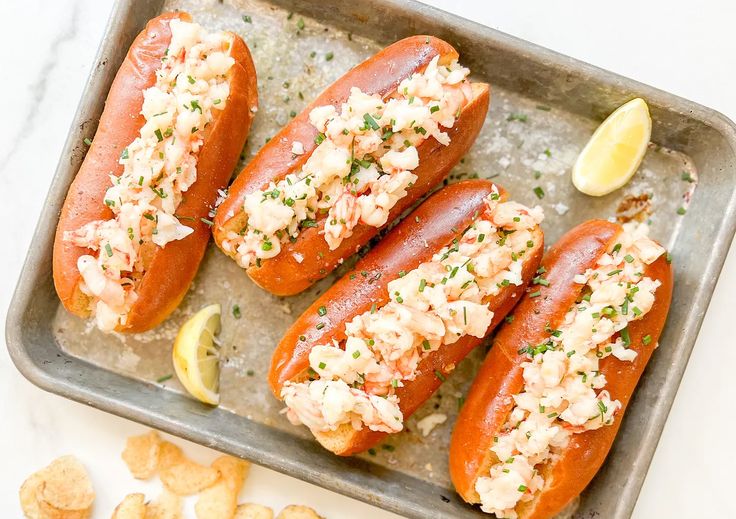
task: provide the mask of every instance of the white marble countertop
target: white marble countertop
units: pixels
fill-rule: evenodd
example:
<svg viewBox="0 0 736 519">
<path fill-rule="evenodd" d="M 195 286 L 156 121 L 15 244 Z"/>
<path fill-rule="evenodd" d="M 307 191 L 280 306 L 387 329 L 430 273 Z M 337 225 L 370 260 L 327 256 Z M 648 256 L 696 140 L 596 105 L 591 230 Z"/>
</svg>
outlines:
<svg viewBox="0 0 736 519">
<path fill-rule="evenodd" d="M 12 0 L 3 4 L 3 30 L 0 36 L 0 98 L 6 123 L 0 127 L 0 224 L 5 241 L 0 258 L 0 315 L 4 316 L 45 195 L 111 7 L 111 0 Z M 736 46 L 732 34 L 736 3 L 729 0 L 682 1 L 678 0 L 624 0 L 614 3 L 531 0 L 524 2 L 489 2 L 485 0 L 428 0 L 436 6 L 713 107 L 736 120 Z M 731 471 L 736 449 L 730 430 L 736 426 L 731 399 L 735 385 L 732 367 L 736 362 L 736 348 L 723 341 L 733 333 L 728 324 L 736 299 L 728 290 L 736 286 L 736 259 L 732 251 L 726 264 L 635 511 L 635 518 L 668 517 L 736 517 L 736 500 L 730 499 L 736 478 Z M 27 382 L 13 367 L 5 348 L 0 348 L 0 505 L 3 517 L 21 517 L 16 491 L 25 477 L 61 454 L 74 453 L 89 468 L 98 494 L 95 518 L 109 517 L 113 508 L 126 493 L 151 487 L 132 480 L 119 457 L 126 437 L 144 430 L 141 426 L 44 392 Z M 255 467 L 240 499 L 261 502 L 277 509 L 292 502 L 311 505 L 328 518 L 385 519 L 397 516 L 265 469 Z M 214 452 L 191 444 L 187 451 L 201 461 L 214 458 Z"/>
</svg>

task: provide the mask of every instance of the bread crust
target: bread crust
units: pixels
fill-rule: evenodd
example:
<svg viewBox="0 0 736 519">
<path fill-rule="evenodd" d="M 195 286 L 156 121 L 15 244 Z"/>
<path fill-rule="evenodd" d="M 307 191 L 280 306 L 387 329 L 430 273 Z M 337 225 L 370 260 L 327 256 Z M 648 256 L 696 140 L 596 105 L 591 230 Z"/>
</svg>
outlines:
<svg viewBox="0 0 736 519">
<path fill-rule="evenodd" d="M 546 337 L 545 325 L 556 328 L 579 296 L 583 286 L 574 282 L 574 276 L 595 267 L 597 259 L 610 248 L 622 231 L 619 225 L 601 220 L 591 220 L 576 227 L 567 233 L 551 248 L 542 261 L 549 287 L 538 287 L 542 295 L 534 298 L 524 297 L 513 312 L 514 321 L 499 328 L 493 346 L 478 372 L 455 424 L 450 445 L 450 475 L 456 490 L 464 500 L 470 503 L 481 502 L 474 485 L 478 477 L 487 474 L 494 461 L 490 448 L 514 406 L 513 396 L 524 388 L 522 363 L 529 357 L 518 352 L 524 345 L 541 343 Z M 653 307 L 642 319 L 631 322 L 628 327 L 632 344 L 642 344 L 643 335 L 651 335 L 651 346 L 637 348 L 638 356 L 631 362 L 623 362 L 610 355 L 600 361 L 600 368 L 606 379 L 611 398 L 622 403 L 621 411 L 611 425 L 573 435 L 555 462 L 547 464 L 541 472 L 546 483 L 531 502 L 519 503 L 516 509 L 521 519 L 537 519 L 553 517 L 582 492 L 603 463 L 619 428 L 627 405 L 664 326 L 670 303 L 673 283 L 672 270 L 665 257 L 661 257 L 644 269 L 646 275 L 661 282 Z"/>
<path fill-rule="evenodd" d="M 273 354 L 269 377 L 272 390 L 278 399 L 284 382 L 301 380 L 309 367 L 309 353 L 313 345 L 345 340 L 345 323 L 370 310 L 373 303 L 379 308 L 388 302 L 387 285 L 403 271 L 410 271 L 458 238 L 484 208 L 485 198 L 492 192 L 493 184 L 485 180 L 470 180 L 453 184 L 437 192 L 420 206 L 389 233 L 347 274 L 315 301 L 289 329 Z M 415 379 L 407 382 L 396 390 L 401 411 L 406 419 L 431 396 L 441 383 L 435 372 L 449 375 L 455 365 L 484 340 L 471 336 L 465 336 L 454 343 L 443 347 L 427 356 L 420 362 Z M 534 247 L 526 258 L 522 273 L 524 283 L 520 286 L 511 285 L 487 301 L 494 315 L 489 331 L 499 323 L 517 302 L 537 268 L 543 252 L 543 236 L 541 230 L 537 229 Z M 387 434 L 372 431 L 365 426 L 360 432 L 346 425 L 334 433 L 315 435 L 322 445 L 340 455 L 349 455 L 365 450 L 379 442 Z M 323 317 L 317 313 L 322 305 L 327 311 Z M 501 200 L 505 199 L 505 193 L 501 190 Z M 325 325 L 320 329 L 316 327 L 320 322 Z"/>
<path fill-rule="evenodd" d="M 338 108 L 348 99 L 351 87 L 356 87 L 369 94 L 376 94 L 385 98 L 395 91 L 401 81 L 424 68 L 438 54 L 442 63 L 447 63 L 458 58 L 457 50 L 442 40 L 429 36 L 414 36 L 396 42 L 352 69 L 330 86 L 263 147 L 232 184 L 228 196 L 218 209 L 214 229 L 215 240 L 220 248 L 229 231 L 239 232 L 248 221 L 243 209 L 245 195 L 266 188 L 269 182 L 281 180 L 288 174 L 299 171 L 316 148 L 317 130 L 309 123 L 309 113 L 317 106 L 333 105 Z M 335 250 L 331 250 L 321 234 L 326 220 L 324 216 L 318 219 L 318 226 L 302 230 L 295 241 L 284 243 L 280 254 L 273 258 L 262 260 L 260 266 L 249 266 L 247 273 L 256 284 L 274 294 L 282 296 L 293 295 L 301 292 L 336 268 L 342 260 L 356 252 L 381 230 L 360 222 L 353 230 L 353 235 L 345 239 Z M 487 114 L 491 91 L 487 84 L 473 83 L 474 98 L 462 111 L 453 127 L 446 130 L 452 142 L 445 147 L 431 137 L 418 145 L 419 165 L 413 172 L 419 177 L 415 183 L 390 211 L 387 223 L 391 222 L 443 179 L 469 149 L 479 133 Z M 304 154 L 295 156 L 290 147 L 295 140 L 304 144 Z M 231 257 L 235 257 L 235 252 L 224 252 Z M 300 264 L 296 257 L 304 258 Z"/>
<path fill-rule="evenodd" d="M 166 318 L 180 303 L 196 273 L 210 236 L 209 226 L 199 219 L 206 218 L 217 197 L 217 190 L 225 187 L 234 169 L 248 133 L 257 105 L 257 89 L 255 68 L 248 48 L 239 36 L 229 33 L 232 38 L 231 56 L 236 60 L 229 73 L 230 93 L 225 110 L 214 112 L 212 123 L 205 129 L 204 143 L 198 155 L 197 180 L 186 193 L 177 210 L 183 224 L 192 228 L 194 232 L 182 240 L 170 242 L 163 248 L 153 245 L 144 254 L 145 273 L 136 288 L 139 298 L 130 310 L 126 324 L 115 329 L 122 332 L 139 332 L 153 328 Z M 120 176 L 124 168 L 118 162 L 123 149 L 136 138 L 146 119 L 140 114 L 143 103 L 143 91 L 155 84 L 157 71 L 171 40 L 170 21 L 175 18 L 191 22 L 190 14 L 177 12 L 163 14 L 151 20 L 133 42 L 111 86 L 94 140 L 69 190 L 61 212 L 54 243 L 53 264 L 54 283 L 61 302 L 72 313 L 86 318 L 90 315 L 90 298 L 80 291 L 81 276 L 77 267 L 79 257 L 93 252 L 63 240 L 64 232 L 78 229 L 89 222 L 114 218 L 113 212 L 102 202 L 109 185 L 108 173 Z"/>
</svg>

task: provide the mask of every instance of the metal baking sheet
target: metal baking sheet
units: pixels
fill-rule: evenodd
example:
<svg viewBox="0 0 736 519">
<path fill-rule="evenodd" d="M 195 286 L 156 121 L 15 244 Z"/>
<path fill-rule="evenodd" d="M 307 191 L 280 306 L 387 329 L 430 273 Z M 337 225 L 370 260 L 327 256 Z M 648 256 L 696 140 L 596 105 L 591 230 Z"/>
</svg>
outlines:
<svg viewBox="0 0 736 519">
<path fill-rule="evenodd" d="M 261 107 L 241 160 L 246 163 L 271 136 L 328 84 L 387 43 L 417 33 L 437 35 L 454 44 L 476 79 L 492 83 L 491 111 L 477 143 L 453 172 L 452 180 L 476 176 L 495 179 L 522 203 L 543 205 L 547 216 L 543 225 L 548 244 L 573 225 L 591 217 L 614 218 L 643 207 L 651 221 L 653 235 L 672 249 L 676 274 L 675 296 L 666 330 L 625 417 L 622 430 L 603 469 L 567 514 L 579 517 L 625 518 L 631 514 L 734 232 L 736 203 L 736 132 L 731 122 L 712 110 L 429 7 L 406 0 L 366 0 L 360 3 L 337 0 L 175 0 L 142 2 L 117 1 L 66 144 L 11 305 L 6 330 L 10 353 L 21 373 L 42 388 L 275 469 L 409 517 L 484 516 L 464 503 L 453 492 L 447 476 L 447 444 L 459 403 L 484 352 L 482 347 L 460 365 L 439 392 L 408 421 L 406 432 L 391 437 L 371 453 L 343 460 L 319 448 L 305 429 L 289 426 L 265 382 L 271 351 L 283 333 L 304 308 L 336 278 L 330 277 L 300 296 L 280 299 L 258 289 L 234 263 L 211 246 L 195 283 L 180 308 L 159 329 L 139 335 L 105 335 L 62 310 L 53 288 L 50 265 L 53 234 L 64 197 L 85 153 L 84 137 L 92 137 L 110 84 L 129 45 L 148 20 L 165 9 L 184 8 L 206 27 L 234 30 L 250 45 L 257 67 Z M 568 177 L 573 162 L 597 124 L 617 106 L 636 95 L 648 100 L 654 122 L 652 144 L 636 178 L 622 190 L 597 200 L 574 190 Z M 178 326 L 194 311 L 214 301 L 223 305 L 221 406 L 210 408 L 187 398 L 171 374 L 170 348 Z M 432 413 L 445 413 L 449 418 L 426 438 L 417 432 L 415 420 Z M 533 191 L 538 185 L 546 193 L 540 201 Z M 237 320 L 231 310 L 237 303 L 243 315 Z M 679 207 L 687 207 L 687 215 L 678 215 Z"/>
</svg>

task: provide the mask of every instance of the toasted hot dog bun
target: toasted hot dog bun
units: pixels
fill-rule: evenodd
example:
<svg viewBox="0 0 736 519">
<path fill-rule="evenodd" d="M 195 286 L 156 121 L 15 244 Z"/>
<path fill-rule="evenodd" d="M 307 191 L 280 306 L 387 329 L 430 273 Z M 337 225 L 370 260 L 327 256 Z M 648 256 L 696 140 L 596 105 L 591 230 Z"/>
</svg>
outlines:
<svg viewBox="0 0 736 519">
<path fill-rule="evenodd" d="M 396 42 L 349 71 L 329 87 L 264 146 L 237 178 L 230 188 L 228 196 L 218 209 L 213 232 L 216 243 L 222 248 L 222 243 L 229 231 L 237 232 L 244 228 L 248 218 L 242 207 L 247 194 L 266 188 L 270 182 L 281 180 L 288 174 L 298 172 L 317 147 L 315 142 L 318 132 L 309 122 L 309 114 L 315 107 L 332 105 L 338 108 L 349 98 L 351 87 L 357 87 L 367 94 L 377 94 L 385 99 L 395 92 L 401 81 L 424 69 L 435 56 L 440 56 L 440 64 L 448 64 L 459 57 L 457 51 L 445 41 L 429 36 L 414 36 Z M 335 250 L 330 249 L 322 234 L 325 224 L 325 217 L 321 216 L 316 227 L 302 230 L 295 242 L 285 242 L 279 255 L 262 261 L 260 266 L 249 266 L 247 273 L 256 284 L 274 294 L 283 296 L 296 294 L 304 290 L 336 268 L 342 260 L 356 252 L 378 233 L 381 229 L 360 223 L 354 228 L 352 236 L 345 238 Z M 463 109 L 452 128 L 444 129 L 452 141 L 445 147 L 430 137 L 418 146 L 419 166 L 412 171 L 419 178 L 390 211 L 387 223 L 391 222 L 443 179 L 469 149 L 480 131 L 488 110 L 490 91 L 488 84 L 472 83 L 473 98 Z M 304 155 L 293 155 L 291 144 L 296 141 L 303 143 Z M 294 258 L 303 258 L 301 264 Z M 236 255 L 225 251 L 231 258 Z"/>
<path fill-rule="evenodd" d="M 126 325 L 116 330 L 126 332 L 140 332 L 154 327 L 166 318 L 180 303 L 196 273 L 210 236 L 210 229 L 199 219 L 207 216 L 217 197 L 217 190 L 226 186 L 247 137 L 257 103 L 256 73 L 248 48 L 239 36 L 233 34 L 230 55 L 236 62 L 228 72 L 230 92 L 225 109 L 214 113 L 212 122 L 204 130 L 204 144 L 198 153 L 196 182 L 189 188 L 176 212 L 183 223 L 195 231 L 184 239 L 169 242 L 163 249 L 149 242 L 141 248 L 146 272 L 136 288 L 139 297 L 129 313 Z M 80 290 L 81 276 L 77 267 L 79 257 L 93 252 L 63 240 L 65 231 L 73 231 L 93 221 L 113 219 L 113 212 L 102 202 L 110 184 L 109 173 L 120 176 L 124 167 L 118 162 L 122 152 L 138 135 L 146 120 L 141 113 L 144 90 L 156 84 L 156 74 L 171 40 L 170 21 L 176 18 L 191 22 L 190 14 L 178 12 L 163 14 L 151 20 L 133 42 L 111 86 L 94 140 L 69 190 L 60 215 L 53 251 L 53 274 L 55 287 L 64 307 L 72 313 L 84 317 L 90 316 L 90 298 Z"/>
<path fill-rule="evenodd" d="M 356 316 L 369 311 L 374 303 L 379 309 L 389 301 L 387 285 L 403 272 L 408 272 L 423 263 L 462 234 L 484 208 L 485 198 L 492 192 L 493 184 L 485 180 L 471 180 L 453 184 L 439 191 L 422 204 L 387 235 L 362 259 L 357 263 L 354 270 L 342 278 L 311 305 L 287 332 L 273 354 L 268 382 L 278 399 L 285 382 L 303 380 L 309 367 L 309 354 L 312 346 L 345 340 L 345 324 Z M 483 342 L 482 338 L 465 335 L 456 342 L 431 353 L 420 362 L 415 378 L 396 390 L 403 416 L 407 418 L 439 388 L 441 381 L 435 373 L 448 374 L 471 350 Z M 543 235 L 538 226 L 535 231 L 534 248 L 530 250 L 524 262 L 522 276 L 524 282 L 521 286 L 510 285 L 486 301 L 494 314 L 489 333 L 515 305 L 537 268 L 543 252 Z M 367 426 L 358 432 L 347 423 L 333 432 L 316 434 L 316 438 L 325 448 L 339 455 L 349 455 L 363 451 L 381 441 L 386 433 L 372 431 Z M 327 311 L 324 317 L 319 317 L 318 310 L 323 305 Z M 317 323 L 324 323 L 324 327 L 317 330 Z M 501 200 L 505 200 L 505 193 L 501 191 Z"/>
<path fill-rule="evenodd" d="M 529 356 L 518 351 L 526 345 L 540 343 L 549 335 L 544 328 L 556 328 L 579 297 L 584 285 L 574 282 L 575 275 L 595 267 L 597 260 L 615 244 L 622 230 L 619 225 L 601 220 L 592 220 L 579 225 L 567 233 L 548 251 L 542 262 L 549 286 L 538 287 L 542 295 L 532 298 L 524 297 L 513 312 L 514 320 L 499 329 L 492 348 L 478 372 L 455 424 L 450 447 L 450 475 L 456 490 L 464 500 L 470 503 L 480 503 L 480 498 L 475 489 L 477 479 L 488 474 L 495 456 L 490 449 L 515 405 L 512 396 L 522 391 L 524 386 L 522 363 L 528 361 Z M 673 283 L 672 269 L 663 255 L 645 268 L 644 275 L 660 282 L 653 307 L 642 319 L 631 321 L 628 326 L 631 342 L 638 354 L 632 362 L 624 362 L 610 355 L 600 361 L 600 368 L 607 381 L 605 389 L 609 391 L 612 400 L 619 400 L 623 406 L 611 425 L 573 435 L 555 460 L 544 465 L 540 473 L 546 483 L 531 501 L 518 503 L 516 510 L 521 519 L 539 519 L 553 517 L 581 493 L 598 471 L 610 449 L 621 423 L 623 414 L 664 326 L 670 303 Z M 652 340 L 649 347 L 641 346 L 644 335 L 650 335 Z"/>
</svg>

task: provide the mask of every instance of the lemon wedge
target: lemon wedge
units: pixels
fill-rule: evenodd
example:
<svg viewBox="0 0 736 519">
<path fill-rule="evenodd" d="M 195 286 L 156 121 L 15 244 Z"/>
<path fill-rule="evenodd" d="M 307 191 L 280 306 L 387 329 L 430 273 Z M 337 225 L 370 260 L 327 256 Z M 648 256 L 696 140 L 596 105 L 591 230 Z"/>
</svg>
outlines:
<svg viewBox="0 0 736 519">
<path fill-rule="evenodd" d="M 173 364 L 178 378 L 187 391 L 198 400 L 211 405 L 219 405 L 219 347 L 215 341 L 215 337 L 220 331 L 221 308 L 219 304 L 212 304 L 200 310 L 181 326 L 174 344 L 172 355 Z"/>
<path fill-rule="evenodd" d="M 572 181 L 576 188 L 587 195 L 602 196 L 612 192 L 626 184 L 637 170 L 646 152 L 650 138 L 652 125 L 647 104 L 643 99 L 635 98 L 615 110 L 597 129 L 577 159 L 572 172 Z"/>
</svg>

